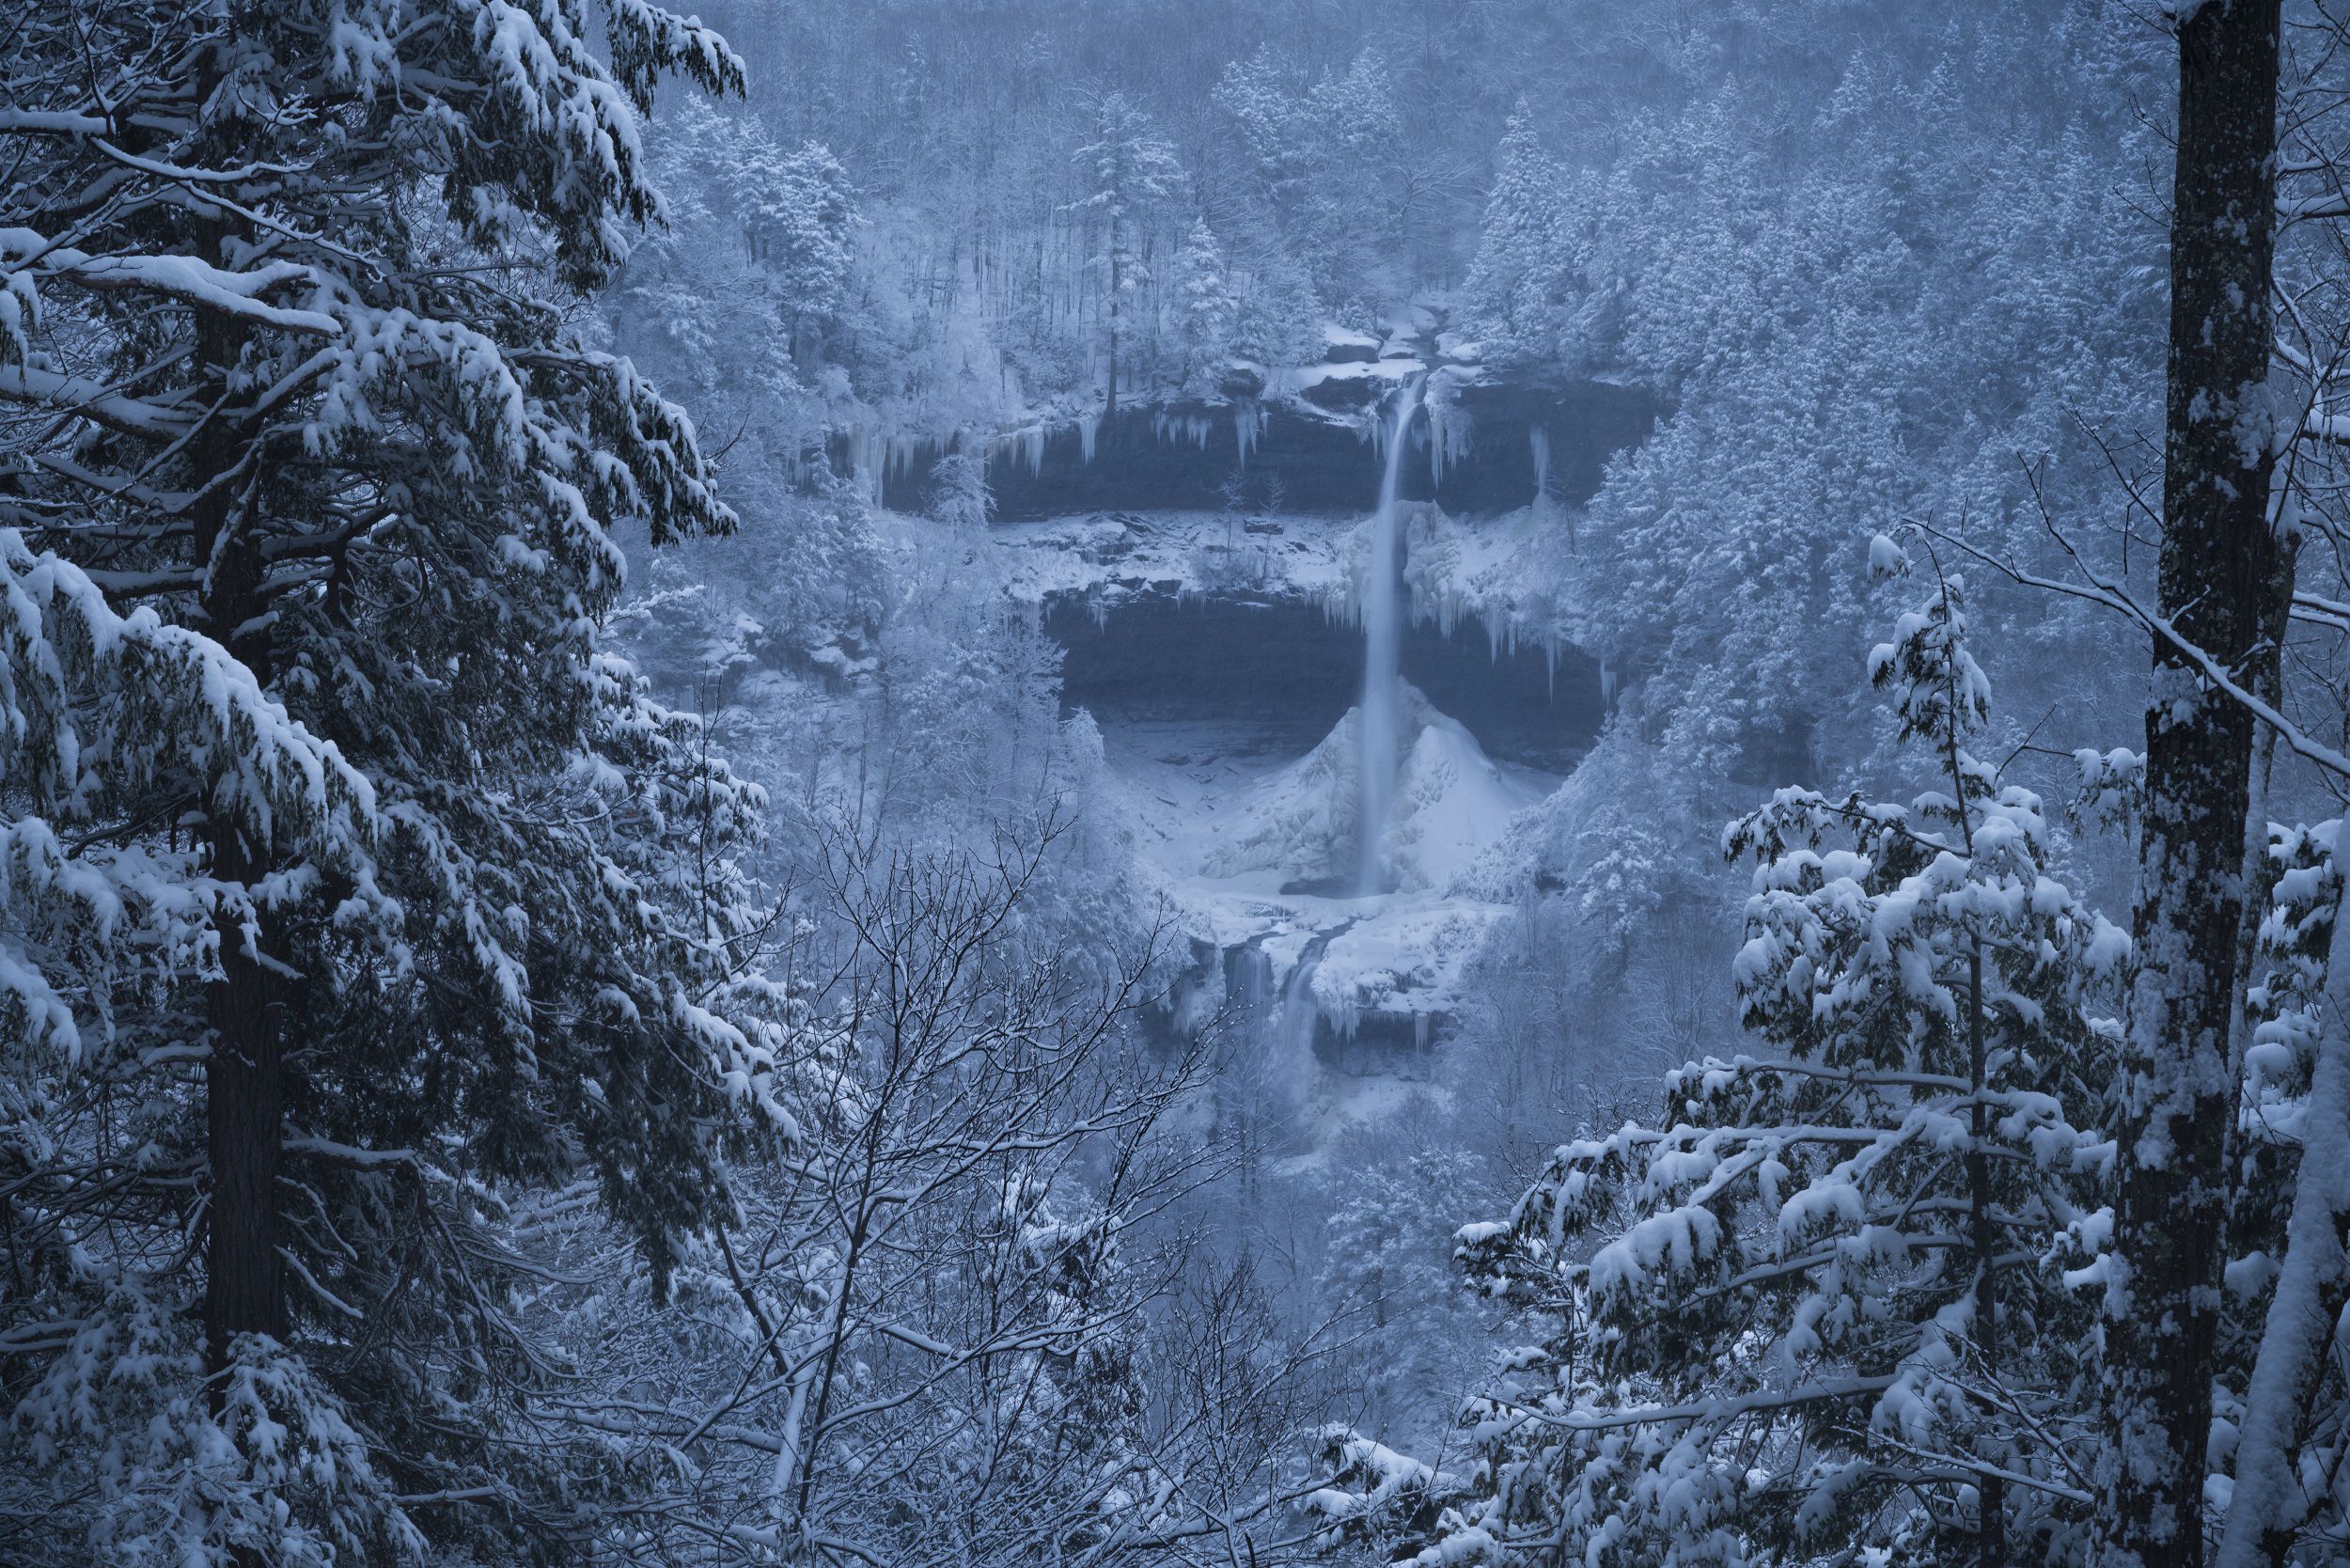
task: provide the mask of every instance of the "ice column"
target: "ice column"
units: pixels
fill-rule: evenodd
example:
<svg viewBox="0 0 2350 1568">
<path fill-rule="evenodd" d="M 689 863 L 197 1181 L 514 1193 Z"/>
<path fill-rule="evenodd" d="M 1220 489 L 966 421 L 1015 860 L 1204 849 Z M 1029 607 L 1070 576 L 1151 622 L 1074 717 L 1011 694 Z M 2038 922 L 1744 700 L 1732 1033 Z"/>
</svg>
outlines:
<svg viewBox="0 0 2350 1568">
<path fill-rule="evenodd" d="M 1401 617 L 1399 569 L 1402 527 L 1398 492 L 1410 419 L 1420 403 L 1421 382 L 1416 378 L 1401 390 L 1386 447 L 1386 467 L 1371 535 L 1372 546 L 1364 589 L 1365 666 L 1357 731 L 1360 800 L 1357 892 L 1365 896 L 1386 891 L 1386 872 L 1381 843 L 1394 802 L 1399 760 Z"/>
</svg>

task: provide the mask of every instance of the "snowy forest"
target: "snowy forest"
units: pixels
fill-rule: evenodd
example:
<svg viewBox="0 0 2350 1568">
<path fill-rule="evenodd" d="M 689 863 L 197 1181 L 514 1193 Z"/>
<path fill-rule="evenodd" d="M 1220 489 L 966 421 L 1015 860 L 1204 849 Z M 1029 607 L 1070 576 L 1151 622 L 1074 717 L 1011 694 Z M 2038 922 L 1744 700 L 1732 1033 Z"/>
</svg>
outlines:
<svg viewBox="0 0 2350 1568">
<path fill-rule="evenodd" d="M 2350 974 L 2336 843 L 2350 803 L 2350 0 L 704 0 L 698 16 L 650 0 L 0 0 L 0 1563 L 11 1568 L 2310 1568 L 2350 1561 Z"/>
</svg>

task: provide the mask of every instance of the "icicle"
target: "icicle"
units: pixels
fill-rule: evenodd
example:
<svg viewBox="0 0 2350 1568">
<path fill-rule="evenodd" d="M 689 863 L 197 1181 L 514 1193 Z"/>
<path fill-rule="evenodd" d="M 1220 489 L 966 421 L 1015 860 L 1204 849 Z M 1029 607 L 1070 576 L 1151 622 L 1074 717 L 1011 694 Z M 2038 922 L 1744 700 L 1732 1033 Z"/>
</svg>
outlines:
<svg viewBox="0 0 2350 1568">
<path fill-rule="evenodd" d="M 1528 433 L 1535 483 L 1534 507 L 1541 508 L 1547 499 L 1551 451 L 1547 429 L 1539 423 L 1529 423 Z"/>
<path fill-rule="evenodd" d="M 1186 440 L 1199 450 L 1206 450 L 1211 433 L 1211 423 L 1206 416 L 1198 414 L 1176 416 L 1162 406 L 1152 411 L 1152 423 L 1153 438 L 1161 444 L 1173 444 L 1179 440 Z"/>
<path fill-rule="evenodd" d="M 1599 680 L 1603 709 L 1612 709 L 1615 699 L 1618 682 L 1617 674 L 1602 660 L 1599 668 Z"/>
<path fill-rule="evenodd" d="M 995 435 L 988 443 L 988 460 L 991 465 L 1000 462 L 1008 465 L 1015 462 L 1023 464 L 1031 479 L 1041 475 L 1046 431 L 1041 423 Z"/>
<path fill-rule="evenodd" d="M 923 444 L 921 436 L 893 431 L 887 439 L 885 449 L 885 477 L 895 478 L 909 471 L 913 467 L 918 447 Z"/>
<path fill-rule="evenodd" d="M 1263 431 L 1267 416 L 1263 405 L 1252 400 L 1245 400 L 1234 403 L 1233 412 L 1240 467 L 1245 468 Z"/>
<path fill-rule="evenodd" d="M 851 475 L 863 482 L 875 509 L 885 507 L 887 474 L 885 437 L 876 426 L 860 424 L 853 427 L 846 433 L 847 458 Z"/>
<path fill-rule="evenodd" d="M 1083 463 L 1089 465 L 1094 460 L 1102 416 L 1096 412 L 1079 416 L 1077 422 Z"/>
</svg>

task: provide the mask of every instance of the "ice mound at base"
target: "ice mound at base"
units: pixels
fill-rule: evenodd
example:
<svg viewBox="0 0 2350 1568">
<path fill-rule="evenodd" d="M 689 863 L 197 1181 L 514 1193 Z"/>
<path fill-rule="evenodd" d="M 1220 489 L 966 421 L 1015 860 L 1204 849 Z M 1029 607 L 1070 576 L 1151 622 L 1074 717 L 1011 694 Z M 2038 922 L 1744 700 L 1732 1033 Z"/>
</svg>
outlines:
<svg viewBox="0 0 2350 1568">
<path fill-rule="evenodd" d="M 1541 799 L 1540 788 L 1504 776 L 1464 726 L 1434 709 L 1418 690 L 1405 683 L 1400 688 L 1399 768 L 1395 805 L 1383 835 L 1383 848 L 1402 891 L 1441 891 L 1503 835 L 1512 815 Z M 1230 829 L 1207 849 L 1200 870 L 1214 878 L 1272 873 L 1290 883 L 1352 877 L 1355 864 L 1359 803 L 1357 709 L 1351 709 L 1310 752 L 1252 788 L 1241 805 Z"/>
</svg>

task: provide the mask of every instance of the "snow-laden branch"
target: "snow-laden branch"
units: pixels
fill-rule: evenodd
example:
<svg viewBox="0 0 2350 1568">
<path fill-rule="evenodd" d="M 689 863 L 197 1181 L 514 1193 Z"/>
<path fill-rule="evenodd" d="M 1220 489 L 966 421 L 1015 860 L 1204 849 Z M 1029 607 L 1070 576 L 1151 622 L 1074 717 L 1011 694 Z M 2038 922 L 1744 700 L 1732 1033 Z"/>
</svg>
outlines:
<svg viewBox="0 0 2350 1568">
<path fill-rule="evenodd" d="M 118 432 L 141 436 L 169 438 L 184 432 L 193 422 L 186 414 L 129 397 L 88 378 L 62 374 L 20 364 L 0 363 L 0 400 L 33 404 L 85 417 Z"/>
<path fill-rule="evenodd" d="M 269 303 L 263 296 L 299 286 L 320 298 L 331 294 L 331 285 L 313 268 L 301 262 L 272 261 L 246 272 L 221 268 L 192 256 L 135 253 L 93 255 L 24 227 L 0 227 L 0 277 L 23 272 L 100 291 L 142 290 L 256 325 L 317 337 L 333 337 L 342 329 L 336 315 L 326 310 L 281 306 Z"/>
<path fill-rule="evenodd" d="M 2087 585 L 2040 575 L 1925 522 L 1917 526 L 1998 572 L 2016 584 L 2086 601 L 2116 611 L 2136 622 L 2185 659 L 2207 683 L 2270 727 L 2295 754 L 2342 779 L 2350 779 L 2350 755 L 2313 738 L 2275 707 L 2240 683 L 2205 651 L 2178 631 L 2168 619 L 2141 604 L 2121 585 L 2103 576 L 2086 562 L 2073 543 L 2050 522 L 2049 530 L 2082 572 Z"/>
</svg>

